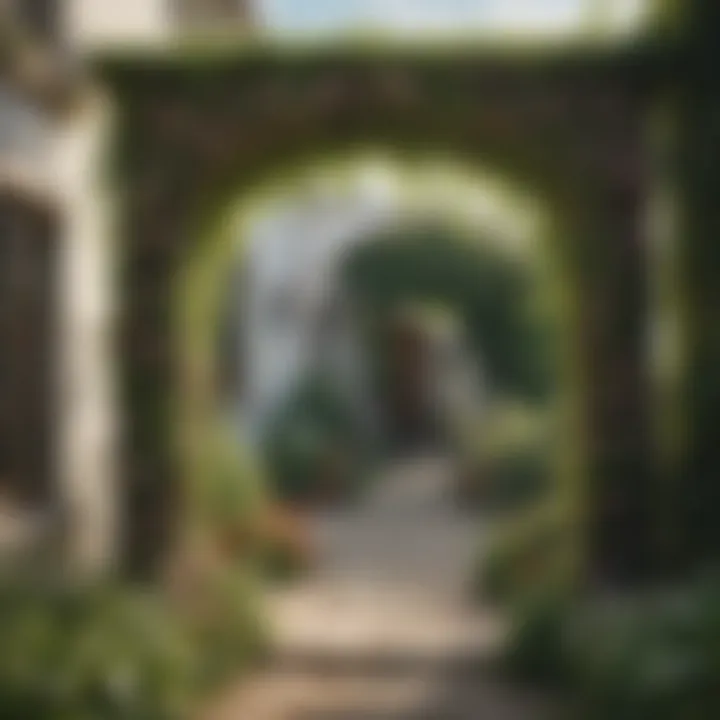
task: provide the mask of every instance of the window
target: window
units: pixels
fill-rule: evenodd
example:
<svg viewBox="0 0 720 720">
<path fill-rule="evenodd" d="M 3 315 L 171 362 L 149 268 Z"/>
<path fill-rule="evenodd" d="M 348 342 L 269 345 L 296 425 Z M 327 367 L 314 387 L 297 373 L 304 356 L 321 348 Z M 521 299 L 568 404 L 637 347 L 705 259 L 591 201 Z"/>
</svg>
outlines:
<svg viewBox="0 0 720 720">
<path fill-rule="evenodd" d="M 7 194 L 0 194 L 0 349 L 0 484 L 30 503 L 42 504 L 52 496 L 52 440 L 54 384 L 55 280 L 57 237 L 57 219 L 49 209 L 35 205 L 32 200 Z"/>
</svg>

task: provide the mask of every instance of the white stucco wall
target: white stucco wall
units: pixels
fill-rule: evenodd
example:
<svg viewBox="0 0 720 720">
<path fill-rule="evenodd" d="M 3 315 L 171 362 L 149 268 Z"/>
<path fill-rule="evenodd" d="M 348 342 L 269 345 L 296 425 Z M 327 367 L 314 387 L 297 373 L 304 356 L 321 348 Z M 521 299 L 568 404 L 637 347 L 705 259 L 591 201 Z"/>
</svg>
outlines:
<svg viewBox="0 0 720 720">
<path fill-rule="evenodd" d="M 89 50 L 109 45 L 118 45 L 153 44 L 167 40 L 171 35 L 172 30 L 171 15 L 171 0 L 67 0 L 64 22 L 66 35 L 73 47 L 79 50 Z"/>
<path fill-rule="evenodd" d="M 329 305 L 336 305 L 341 299 L 337 276 L 349 251 L 388 222 L 397 211 L 390 196 L 380 197 L 354 187 L 349 191 L 329 191 L 278 210 L 251 231 L 249 266 L 251 283 L 244 323 L 245 380 L 243 384 L 247 391 L 242 403 L 251 432 L 258 433 L 284 396 L 301 378 L 314 369 L 336 378 L 359 404 L 363 393 L 363 365 L 360 357 L 361 348 L 350 308 L 344 308 L 323 348 L 318 346 L 316 329 L 321 316 Z"/>
<path fill-rule="evenodd" d="M 114 383 L 116 358 L 113 349 L 113 328 L 114 305 L 112 216 L 108 190 L 103 184 L 101 160 L 111 117 L 110 109 L 102 97 L 96 95 L 88 98 L 71 123 L 58 130 L 54 142 L 53 165 L 64 218 L 60 261 L 59 296 L 60 317 L 58 374 L 59 412 L 57 442 L 57 465 L 62 494 L 72 516 L 69 558 L 77 571 L 93 573 L 107 569 L 116 555 L 117 529 L 115 482 L 116 461 L 115 452 L 116 405 Z"/>
<path fill-rule="evenodd" d="M 70 512 L 69 560 L 77 571 L 92 572 L 107 567 L 115 554 L 116 526 L 114 514 L 114 435 L 115 409 L 112 384 L 114 359 L 111 346 L 113 289 L 109 203 L 100 178 L 101 162 L 109 119 L 109 108 L 96 96 L 89 98 L 64 122 L 23 101 L 9 89 L 0 87 L 0 184 L 38 198 L 59 210 L 61 221 L 57 307 L 58 322 L 56 372 L 57 414 L 54 466 L 65 508 Z"/>
</svg>

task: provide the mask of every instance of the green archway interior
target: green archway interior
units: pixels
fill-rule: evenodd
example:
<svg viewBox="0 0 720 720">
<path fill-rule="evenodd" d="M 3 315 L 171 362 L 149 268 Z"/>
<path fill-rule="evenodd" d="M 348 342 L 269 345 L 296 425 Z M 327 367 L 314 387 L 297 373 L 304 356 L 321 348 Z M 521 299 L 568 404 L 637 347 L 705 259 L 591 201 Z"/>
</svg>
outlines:
<svg viewBox="0 0 720 720">
<path fill-rule="evenodd" d="M 186 458 L 189 486 L 193 487 L 208 474 L 208 466 L 213 464 L 212 448 L 216 447 L 216 434 L 225 434 L 228 430 L 218 423 L 216 361 L 218 322 L 221 315 L 224 292 L 229 282 L 245 238 L 241 235 L 239 220 L 289 175 L 294 178 L 293 168 L 279 168 L 279 175 L 222 207 L 208 227 L 199 230 L 195 248 L 179 275 L 176 290 L 176 336 L 180 344 L 179 353 L 186 363 L 187 375 L 179 394 L 180 408 L 178 413 L 180 445 L 185 454 L 189 448 L 195 448 Z M 563 297 L 555 300 L 565 342 L 560 353 L 563 369 L 569 371 L 573 365 L 570 341 L 573 304 L 568 279 L 558 261 L 557 223 L 548 218 L 538 229 L 542 252 L 550 256 L 550 262 Z M 564 425 L 577 436 L 577 418 L 573 404 L 578 389 L 570 383 L 564 384 L 562 397 Z M 324 158 L 323 167 L 334 161 L 340 165 L 349 165 L 362 159 L 366 153 Z M 571 471 L 565 455 L 558 470 L 567 477 Z M 569 443 L 576 451 L 579 443 Z M 568 372 L 561 372 L 561 377 L 568 377 Z M 576 483 L 566 483 L 567 487 L 572 488 Z"/>
<path fill-rule="evenodd" d="M 490 229 L 487 223 L 467 226 L 437 217 L 424 220 L 420 209 L 420 217 L 380 228 L 347 253 L 341 268 L 340 282 L 370 331 L 379 330 L 394 313 L 408 306 L 424 307 L 453 317 L 463 329 L 467 349 L 482 372 L 494 397 L 513 397 L 528 403 L 546 406 L 553 394 L 557 372 L 552 356 L 557 340 L 558 313 L 562 306 L 557 295 L 565 284 L 548 256 L 553 253 L 538 223 L 533 223 L 521 250 L 513 250 L 501 228 Z M 505 207 L 510 217 L 529 213 L 528 207 Z"/>
<path fill-rule="evenodd" d="M 218 414 L 216 369 L 218 365 L 215 355 L 223 300 L 233 269 L 237 269 L 238 247 L 246 239 L 238 235 L 238 217 L 252 208 L 254 203 L 292 168 L 272 167 L 277 175 L 267 174 L 264 184 L 260 175 L 257 189 L 223 196 L 235 199 L 220 204 L 212 219 L 199 225 L 193 250 L 177 277 L 175 308 L 175 334 L 184 369 L 183 378 L 177 389 L 177 452 L 183 464 L 186 492 L 190 498 L 202 496 L 202 486 L 212 474 L 218 461 L 218 447 L 227 446 L 227 439 L 232 429 L 225 426 Z M 557 492 L 552 502 L 563 504 L 566 509 L 557 511 L 563 515 L 577 517 L 582 504 L 583 431 L 582 418 L 582 385 L 575 351 L 573 323 L 581 321 L 574 312 L 578 306 L 573 300 L 574 287 L 566 265 L 562 261 L 562 245 L 567 239 L 562 233 L 563 212 L 544 198 L 545 219 L 538 238 L 544 254 L 549 255 L 561 294 L 557 307 L 561 346 L 557 352 L 562 380 L 556 401 L 563 437 L 572 438 L 555 457 Z M 195 521 L 195 501 L 188 503 L 187 525 Z M 238 479 L 242 478 L 242 464 L 238 461 Z M 404 155 L 405 162 L 412 162 L 414 155 Z M 352 162 L 352 156 L 342 155 L 346 162 Z"/>
</svg>

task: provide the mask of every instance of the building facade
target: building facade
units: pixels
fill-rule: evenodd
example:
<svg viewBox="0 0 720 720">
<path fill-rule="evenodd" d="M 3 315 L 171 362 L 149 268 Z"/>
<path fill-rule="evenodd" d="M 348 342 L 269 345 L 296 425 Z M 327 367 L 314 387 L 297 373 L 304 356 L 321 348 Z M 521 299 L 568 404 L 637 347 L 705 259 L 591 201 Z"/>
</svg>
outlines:
<svg viewBox="0 0 720 720">
<path fill-rule="evenodd" d="M 117 440 L 115 376 L 113 360 L 115 250 L 112 243 L 113 211 L 110 192 L 101 173 L 103 156 L 112 127 L 112 109 L 106 97 L 83 73 L 87 61 L 97 49 L 156 47 L 214 33 L 246 32 L 251 22 L 249 1 L 200 2 L 179 0 L 0 0 L 0 41 L 4 51 L 0 67 L 0 325 L 14 340 L 0 355 L 0 494 L 35 517 L 39 508 L 46 515 L 62 515 L 71 529 L 67 553 L 83 570 L 107 566 L 118 540 L 114 477 Z"/>
</svg>

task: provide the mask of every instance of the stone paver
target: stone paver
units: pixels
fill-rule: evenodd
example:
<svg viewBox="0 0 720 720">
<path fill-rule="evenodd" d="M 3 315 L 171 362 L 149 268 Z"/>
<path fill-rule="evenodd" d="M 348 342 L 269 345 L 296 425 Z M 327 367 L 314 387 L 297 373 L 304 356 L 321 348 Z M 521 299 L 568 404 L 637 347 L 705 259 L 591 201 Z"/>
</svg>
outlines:
<svg viewBox="0 0 720 720">
<path fill-rule="evenodd" d="M 451 497 L 452 466 L 445 458 L 423 457 L 390 466 L 370 496 L 358 506 L 320 513 L 314 519 L 319 557 L 317 571 L 297 585 L 269 596 L 270 609 L 276 625 L 277 643 L 272 664 L 222 697 L 205 720 L 541 720 L 538 702 L 502 685 L 481 665 L 503 634 L 499 620 L 469 603 L 466 586 L 482 532 L 478 519 L 462 513 Z"/>
</svg>

